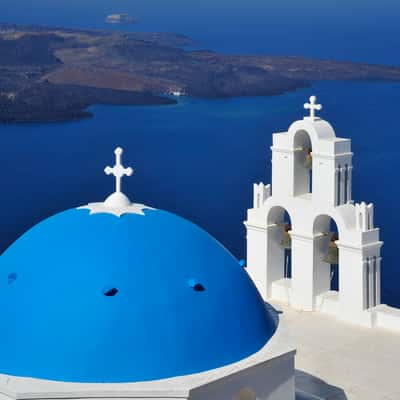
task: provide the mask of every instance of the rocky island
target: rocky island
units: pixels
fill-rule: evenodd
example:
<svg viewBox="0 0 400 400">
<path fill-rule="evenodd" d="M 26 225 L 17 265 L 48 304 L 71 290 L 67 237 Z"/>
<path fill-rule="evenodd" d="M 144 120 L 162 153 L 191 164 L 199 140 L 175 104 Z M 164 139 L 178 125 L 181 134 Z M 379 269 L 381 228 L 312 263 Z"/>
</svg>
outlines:
<svg viewBox="0 0 400 400">
<path fill-rule="evenodd" d="M 107 16 L 105 22 L 111 24 L 132 24 L 137 22 L 136 18 L 126 13 L 120 13 L 118 14 L 111 14 Z"/>
<path fill-rule="evenodd" d="M 373 80 L 400 81 L 400 68 L 396 67 L 312 59 L 297 57 L 234 55 L 220 54 L 209 50 L 197 51 L 185 50 L 185 46 L 192 44 L 190 38 L 179 34 L 81 30 L 0 24 L 0 122 L 42 121 L 59 120 L 88 117 L 87 107 L 94 104 L 155 105 L 173 104 L 177 101 L 166 94 L 183 93 L 189 96 L 207 97 L 264 96 L 279 94 L 309 85 L 316 80 Z"/>
</svg>

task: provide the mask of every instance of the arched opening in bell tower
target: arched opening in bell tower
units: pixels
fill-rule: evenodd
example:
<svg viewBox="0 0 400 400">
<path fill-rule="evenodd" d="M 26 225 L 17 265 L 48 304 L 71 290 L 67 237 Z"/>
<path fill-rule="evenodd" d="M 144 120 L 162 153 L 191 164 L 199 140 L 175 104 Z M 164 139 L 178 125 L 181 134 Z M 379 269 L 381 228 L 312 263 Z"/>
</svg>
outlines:
<svg viewBox="0 0 400 400">
<path fill-rule="evenodd" d="M 309 134 L 306 131 L 302 130 L 297 132 L 294 137 L 294 178 L 293 182 L 294 186 L 294 195 L 297 196 L 312 193 L 313 175 L 312 144 Z"/>
<path fill-rule="evenodd" d="M 313 228 L 314 238 L 314 267 L 315 287 L 317 295 L 328 291 L 339 292 L 340 288 L 339 284 L 340 262 L 340 255 L 337 243 L 339 239 L 339 231 L 336 222 L 329 215 L 320 215 L 315 219 Z"/>
<path fill-rule="evenodd" d="M 267 245 L 269 256 L 268 261 L 274 264 L 266 267 L 273 271 L 274 280 L 279 280 L 281 279 L 290 280 L 292 276 L 292 242 L 290 233 L 292 229 L 292 225 L 290 215 L 283 207 L 275 206 L 270 211 L 267 218 L 268 230 L 268 241 Z"/>
</svg>

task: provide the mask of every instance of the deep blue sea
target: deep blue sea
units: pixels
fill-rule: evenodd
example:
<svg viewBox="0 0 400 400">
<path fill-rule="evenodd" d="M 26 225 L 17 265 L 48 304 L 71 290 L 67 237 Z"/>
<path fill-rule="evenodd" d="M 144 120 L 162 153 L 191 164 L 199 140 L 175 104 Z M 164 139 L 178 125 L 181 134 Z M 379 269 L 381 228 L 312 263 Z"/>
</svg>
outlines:
<svg viewBox="0 0 400 400">
<path fill-rule="evenodd" d="M 382 271 L 383 301 L 393 305 L 400 306 L 397 232 L 400 221 L 397 205 L 400 197 L 399 177 L 400 165 L 400 128 L 397 120 L 400 110 L 400 84 L 371 82 L 321 82 L 308 89 L 268 98 L 237 98 L 225 100 L 181 99 L 178 105 L 162 107 L 124 107 L 102 106 L 91 107 L 95 118 L 75 122 L 0 126 L 1 194 L 0 221 L 0 250 L 2 250 L 33 224 L 56 212 L 92 201 L 103 200 L 113 188 L 113 180 L 103 174 L 104 166 L 113 162 L 113 148 L 118 145 L 125 147 L 125 162 L 136 169 L 135 176 L 124 181 L 124 188 L 133 200 L 175 212 L 196 222 L 222 242 L 240 259 L 245 256 L 245 232 L 242 222 L 252 201 L 252 184 L 256 181 L 270 182 L 270 146 L 272 132 L 286 130 L 291 123 L 305 115 L 302 106 L 311 94 L 316 94 L 324 107 L 321 115 L 335 126 L 337 135 L 351 138 L 354 152 L 354 199 L 375 202 L 375 222 L 382 229 L 381 235 L 384 242 Z M 151 31 L 168 31 L 186 34 L 194 38 L 197 47 L 235 53 L 301 55 L 344 60 L 400 65 L 400 5 L 397 0 L 378 2 L 374 0 L 303 0 L 242 0 L 238 1 L 128 0 L 0 0 L 0 21 L 7 22 L 89 28 L 116 29 L 104 23 L 105 15 L 116 12 L 127 12 L 140 18 L 140 24 L 118 28 Z"/>
</svg>

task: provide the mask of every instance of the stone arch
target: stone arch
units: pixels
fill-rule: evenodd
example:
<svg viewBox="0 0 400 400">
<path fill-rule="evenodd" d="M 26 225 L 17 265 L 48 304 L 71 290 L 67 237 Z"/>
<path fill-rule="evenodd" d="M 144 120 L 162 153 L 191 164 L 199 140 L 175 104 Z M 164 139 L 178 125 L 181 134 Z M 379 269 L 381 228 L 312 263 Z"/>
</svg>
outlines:
<svg viewBox="0 0 400 400">
<path fill-rule="evenodd" d="M 275 223 L 276 222 L 283 222 L 285 218 L 285 215 L 291 222 L 292 220 L 291 213 L 289 209 L 284 205 L 272 205 L 268 211 L 267 216 L 267 226 L 269 226 Z"/>
<path fill-rule="evenodd" d="M 307 199 L 312 192 L 317 197 L 324 198 L 335 197 L 333 183 L 335 176 L 333 175 L 335 171 L 331 159 L 324 158 L 327 154 L 332 155 L 332 147 L 326 143 L 335 138 L 335 133 L 331 125 L 325 121 L 317 119 L 316 122 L 306 118 L 305 119 L 294 123 L 290 126 L 286 143 L 293 153 L 292 160 L 293 160 L 292 169 L 289 173 L 291 176 L 291 183 L 294 196 L 302 196 L 307 195 Z"/>
<path fill-rule="evenodd" d="M 267 214 L 267 227 L 268 231 L 267 238 L 267 251 L 268 255 L 267 264 L 267 270 L 270 277 L 270 283 L 283 278 L 290 279 L 292 274 L 292 253 L 291 248 L 286 247 L 291 244 L 290 232 L 292 229 L 292 219 L 288 210 L 284 206 L 276 205 L 271 207 Z"/>
<path fill-rule="evenodd" d="M 256 394 L 252 389 L 248 388 L 242 388 L 238 393 L 233 399 L 234 400 L 256 400 Z"/>
<path fill-rule="evenodd" d="M 309 135 L 314 151 L 318 153 L 321 152 L 320 143 L 325 140 L 337 137 L 333 128 L 328 122 L 323 120 L 319 120 L 317 124 L 304 120 L 300 120 L 293 123 L 289 128 L 288 133 L 290 139 L 290 144 L 294 149 L 296 133 L 300 131 L 305 131 Z"/>
<path fill-rule="evenodd" d="M 324 229 L 326 229 L 327 219 L 332 221 L 337 225 L 338 234 L 341 238 L 345 233 L 346 229 L 345 217 L 350 217 L 350 214 L 354 213 L 353 205 L 349 205 L 348 210 L 341 210 L 342 212 L 337 211 L 339 210 L 333 210 L 333 212 L 322 210 L 315 215 L 312 222 L 312 231 L 314 235 L 318 234 L 320 232 Z M 342 213 L 345 212 L 345 215 Z"/>
<path fill-rule="evenodd" d="M 336 244 L 339 240 L 341 236 L 340 229 L 340 221 L 328 214 L 320 214 L 314 218 L 313 225 L 314 247 L 314 271 L 316 295 L 333 290 L 338 292 L 340 290 L 339 279 L 340 263 L 341 265 L 340 254 Z M 336 259 L 336 255 L 338 255 L 338 259 L 337 264 L 334 260 Z"/>
<path fill-rule="evenodd" d="M 313 181 L 312 174 L 313 167 L 312 162 L 312 153 L 313 149 L 311 137 L 307 131 L 303 129 L 295 132 L 293 136 L 294 158 L 293 170 L 294 176 L 293 180 L 294 186 L 294 194 L 295 196 L 307 194 L 312 192 Z"/>
<path fill-rule="evenodd" d="M 297 130 L 293 135 L 293 144 L 294 148 L 297 148 L 301 146 L 307 145 L 311 147 L 312 147 L 312 141 L 310 135 L 307 130 L 303 129 L 299 130 Z"/>
</svg>

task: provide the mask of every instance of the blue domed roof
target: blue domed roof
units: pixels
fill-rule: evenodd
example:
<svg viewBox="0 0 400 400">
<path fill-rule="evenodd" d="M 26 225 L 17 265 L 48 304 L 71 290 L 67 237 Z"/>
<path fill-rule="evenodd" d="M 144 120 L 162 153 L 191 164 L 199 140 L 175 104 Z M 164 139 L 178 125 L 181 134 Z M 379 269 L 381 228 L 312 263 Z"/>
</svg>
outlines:
<svg viewBox="0 0 400 400">
<path fill-rule="evenodd" d="M 273 334 L 276 327 L 275 316 L 268 311 L 255 287 L 235 258 L 211 236 L 192 223 L 171 213 L 157 210 L 145 210 L 146 215 L 126 214 L 119 218 L 110 214 L 89 215 L 89 210 L 73 209 L 58 214 L 36 225 L 13 244 L 0 258 L 0 307 L 2 311 L 2 326 L 0 330 L 0 373 L 46 379 L 75 382 L 129 382 L 158 379 L 199 372 L 222 366 L 239 360 L 259 350 Z"/>
</svg>

